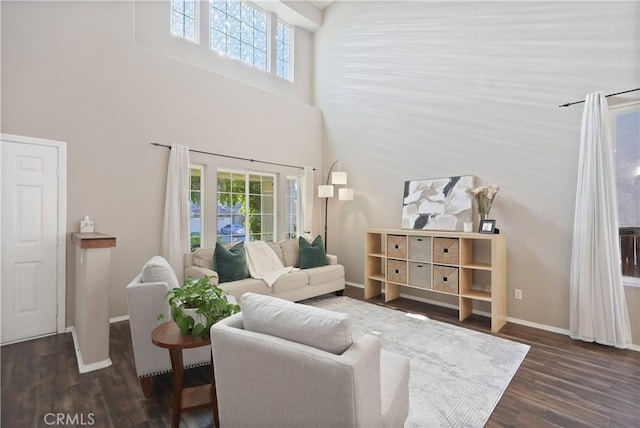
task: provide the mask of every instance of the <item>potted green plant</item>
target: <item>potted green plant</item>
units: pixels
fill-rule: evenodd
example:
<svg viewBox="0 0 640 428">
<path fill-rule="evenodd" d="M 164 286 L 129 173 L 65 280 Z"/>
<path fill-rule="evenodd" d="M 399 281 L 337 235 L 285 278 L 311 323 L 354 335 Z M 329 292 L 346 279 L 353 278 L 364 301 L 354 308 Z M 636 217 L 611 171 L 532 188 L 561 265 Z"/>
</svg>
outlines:
<svg viewBox="0 0 640 428">
<path fill-rule="evenodd" d="M 205 277 L 198 279 L 188 277 L 182 287 L 170 289 L 165 296 L 169 303 L 172 317 L 183 334 L 189 333 L 193 336 L 208 336 L 211 326 L 220 320 L 240 311 L 240 306 L 230 301 L 220 288 L 210 282 L 210 277 Z M 162 313 L 157 319 L 162 320 Z"/>
</svg>

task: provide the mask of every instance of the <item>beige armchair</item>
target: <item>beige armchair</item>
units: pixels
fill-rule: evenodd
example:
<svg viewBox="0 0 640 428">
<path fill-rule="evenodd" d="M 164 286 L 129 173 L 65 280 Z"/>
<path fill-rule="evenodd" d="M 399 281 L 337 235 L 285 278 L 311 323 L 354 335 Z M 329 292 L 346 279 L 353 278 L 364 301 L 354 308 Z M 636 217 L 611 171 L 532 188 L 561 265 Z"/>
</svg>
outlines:
<svg viewBox="0 0 640 428">
<path fill-rule="evenodd" d="M 163 298 L 170 288 L 178 287 L 179 283 L 172 269 L 166 260 L 160 256 L 154 256 L 144 266 L 141 273 L 133 279 L 126 289 L 126 294 L 136 371 L 139 378 L 144 395 L 148 398 L 151 394 L 151 381 L 152 376 L 172 371 L 169 354 L 167 350 L 154 345 L 151 340 L 151 333 L 158 324 L 158 315 L 163 314 L 165 322 L 171 319 L 169 303 Z M 208 364 L 210 363 L 211 353 L 208 347 L 202 348 L 184 350 L 184 362 L 185 368 Z"/>
<path fill-rule="evenodd" d="M 274 297 L 247 293 L 241 299 L 242 312 L 219 322 L 212 327 L 211 334 L 219 411 L 220 425 L 226 428 L 263 427 L 402 427 L 408 414 L 409 404 L 409 361 L 406 357 L 381 350 L 379 339 L 366 334 L 354 342 L 351 337 L 351 322 L 348 315 L 286 301 Z"/>
</svg>

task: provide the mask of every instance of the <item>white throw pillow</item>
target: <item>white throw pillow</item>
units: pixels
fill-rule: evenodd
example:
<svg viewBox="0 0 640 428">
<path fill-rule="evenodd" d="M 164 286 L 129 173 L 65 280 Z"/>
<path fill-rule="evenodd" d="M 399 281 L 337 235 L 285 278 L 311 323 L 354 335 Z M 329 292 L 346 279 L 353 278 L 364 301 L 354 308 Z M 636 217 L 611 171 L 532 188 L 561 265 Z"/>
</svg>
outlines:
<svg viewBox="0 0 640 428">
<path fill-rule="evenodd" d="M 179 287 L 180 285 L 174 272 L 167 260 L 160 256 L 154 256 L 143 267 L 141 275 L 141 279 L 143 283 L 156 282 L 163 282 L 167 283 L 170 289 Z"/>
<path fill-rule="evenodd" d="M 351 320 L 347 314 L 331 311 L 302 304 L 298 304 L 270 296 L 251 293 L 245 293 L 241 298 L 241 304 L 244 328 L 247 330 L 278 337 L 336 354 L 341 354 L 353 343 L 351 331 Z"/>
</svg>

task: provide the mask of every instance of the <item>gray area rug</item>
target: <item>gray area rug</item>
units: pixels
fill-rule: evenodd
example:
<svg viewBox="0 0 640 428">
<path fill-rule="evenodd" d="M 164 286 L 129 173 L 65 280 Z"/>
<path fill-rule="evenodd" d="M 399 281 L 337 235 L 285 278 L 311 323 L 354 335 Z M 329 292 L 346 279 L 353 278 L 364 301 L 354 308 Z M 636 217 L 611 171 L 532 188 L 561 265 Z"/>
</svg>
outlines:
<svg viewBox="0 0 640 428">
<path fill-rule="evenodd" d="M 475 331 L 436 321 L 408 316 L 403 312 L 345 297 L 326 297 L 307 300 L 307 304 L 351 315 L 354 340 L 362 334 L 373 334 L 382 341 L 382 348 L 410 357 L 410 411 L 405 427 L 427 428 L 438 427 L 480 427 L 484 426 L 527 353 L 529 346 Z"/>
</svg>

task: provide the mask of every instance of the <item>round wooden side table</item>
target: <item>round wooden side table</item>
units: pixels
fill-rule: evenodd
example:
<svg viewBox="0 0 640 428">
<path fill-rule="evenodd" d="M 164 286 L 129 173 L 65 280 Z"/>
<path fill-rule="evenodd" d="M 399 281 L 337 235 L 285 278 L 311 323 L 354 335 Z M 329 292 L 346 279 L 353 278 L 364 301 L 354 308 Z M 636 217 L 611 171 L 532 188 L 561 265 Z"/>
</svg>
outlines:
<svg viewBox="0 0 640 428">
<path fill-rule="evenodd" d="M 211 361 L 211 384 L 202 385 L 188 388 L 183 388 L 184 371 L 182 350 L 212 345 L 209 337 L 193 337 L 189 335 L 183 335 L 175 322 L 171 321 L 161 324 L 152 331 L 152 341 L 155 345 L 169 350 L 173 373 L 173 392 L 174 398 L 172 418 L 172 428 L 178 428 L 180 423 L 180 415 L 184 411 L 212 406 L 215 426 L 219 428 L 219 420 L 213 361 Z"/>
</svg>

